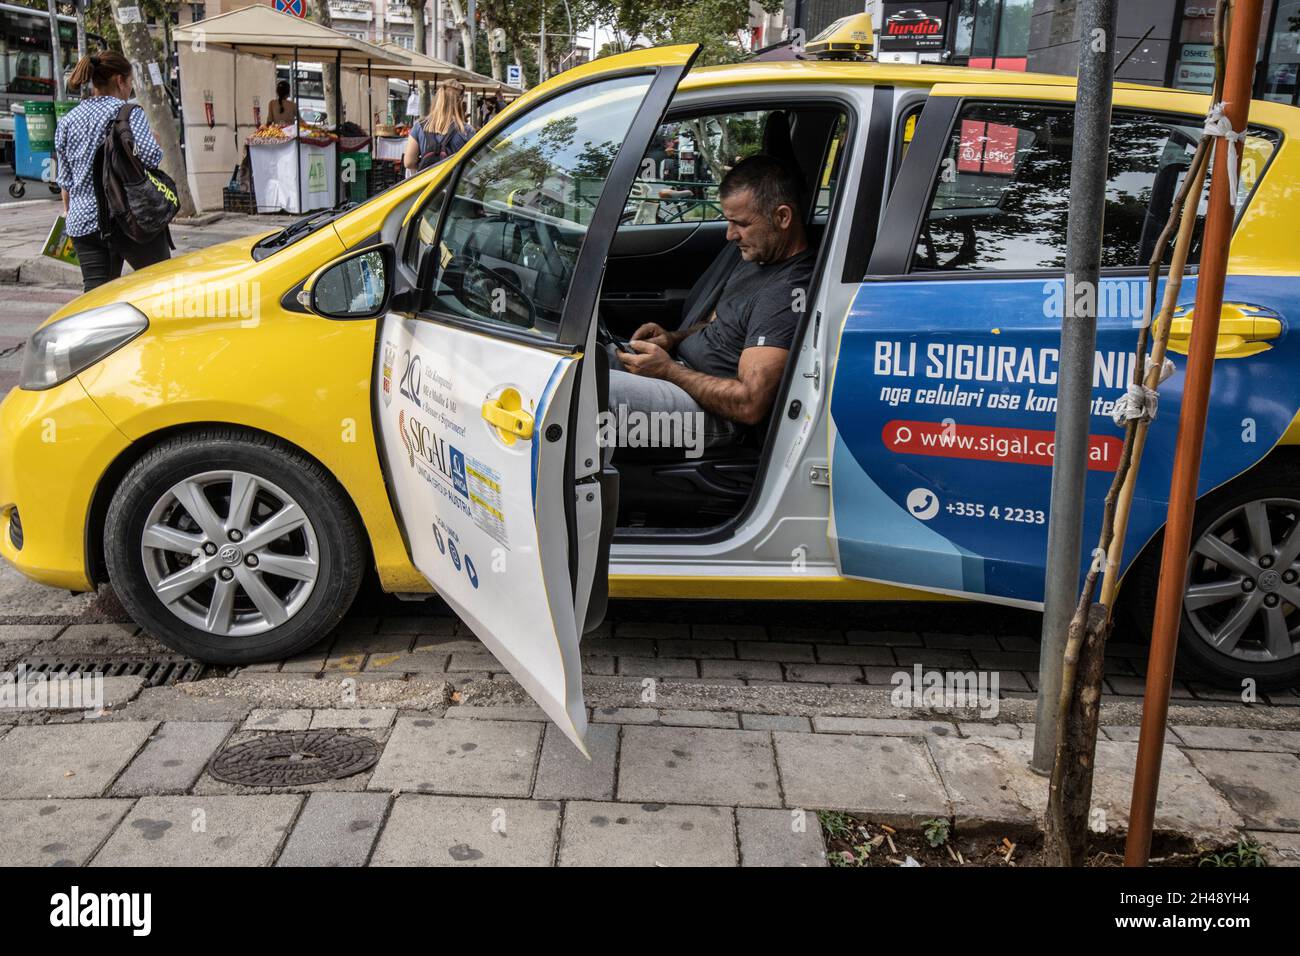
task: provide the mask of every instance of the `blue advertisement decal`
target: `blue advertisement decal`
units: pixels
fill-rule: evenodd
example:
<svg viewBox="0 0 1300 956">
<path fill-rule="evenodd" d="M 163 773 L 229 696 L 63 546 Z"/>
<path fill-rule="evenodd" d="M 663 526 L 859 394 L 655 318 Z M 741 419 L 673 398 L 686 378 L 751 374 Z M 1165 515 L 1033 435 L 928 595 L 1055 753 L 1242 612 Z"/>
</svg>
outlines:
<svg viewBox="0 0 1300 956">
<path fill-rule="evenodd" d="M 1051 478 L 1061 322 L 1070 320 L 1073 290 L 1061 280 L 954 278 L 863 283 L 850 309 L 842 334 L 831 403 L 836 438 L 831 449 L 834 526 L 842 570 L 846 575 L 1032 603 L 1042 601 Z M 1234 349 L 1216 360 L 1199 487 L 1201 495 L 1252 466 L 1271 450 L 1300 409 L 1300 344 L 1288 329 L 1300 300 L 1300 279 L 1229 276 L 1224 300 L 1259 318 L 1260 345 Z M 1124 432 L 1110 414 L 1131 379 L 1147 281 L 1139 278 L 1104 279 L 1096 295 L 1100 315 L 1094 365 L 1082 568 L 1086 573 L 1099 532 L 1103 500 L 1119 462 Z M 1160 388 L 1159 410 L 1148 434 L 1125 544 L 1125 568 L 1164 523 L 1186 356 L 1170 351 L 1174 372 Z M 1190 309 L 1195 297 L 1196 279 L 1184 280 L 1179 301 Z M 1221 331 L 1220 348 L 1234 344 Z"/>
</svg>

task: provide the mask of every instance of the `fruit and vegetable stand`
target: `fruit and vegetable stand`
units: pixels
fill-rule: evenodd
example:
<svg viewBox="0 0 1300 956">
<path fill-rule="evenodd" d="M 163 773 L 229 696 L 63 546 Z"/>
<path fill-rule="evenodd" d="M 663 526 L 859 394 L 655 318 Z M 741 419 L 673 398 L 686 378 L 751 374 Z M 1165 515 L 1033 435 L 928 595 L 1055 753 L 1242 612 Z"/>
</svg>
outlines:
<svg viewBox="0 0 1300 956">
<path fill-rule="evenodd" d="M 259 129 L 248 141 L 257 212 L 283 211 L 295 214 L 335 206 L 338 187 L 337 136 L 322 129 L 303 126 L 283 128 L 272 126 Z"/>
</svg>

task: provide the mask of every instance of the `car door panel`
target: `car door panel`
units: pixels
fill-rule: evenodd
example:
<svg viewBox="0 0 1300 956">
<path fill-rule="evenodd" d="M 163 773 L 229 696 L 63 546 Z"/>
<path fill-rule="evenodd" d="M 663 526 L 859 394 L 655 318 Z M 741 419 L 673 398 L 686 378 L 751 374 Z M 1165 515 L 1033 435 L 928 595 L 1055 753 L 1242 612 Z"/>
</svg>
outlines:
<svg viewBox="0 0 1300 956">
<path fill-rule="evenodd" d="M 565 441 L 547 441 L 547 432 L 568 434 L 568 411 L 577 365 L 577 359 L 414 318 L 391 314 L 384 319 L 380 335 L 384 353 L 393 357 L 393 380 L 379 383 L 381 441 L 389 460 L 388 479 L 398 502 L 413 561 L 435 584 L 440 595 L 568 735 L 582 738 L 586 727 L 568 559 L 568 538 L 563 507 L 553 507 L 573 485 L 565 471 Z M 505 390 L 514 390 L 520 405 L 534 420 L 528 440 L 512 435 L 510 443 L 481 412 L 482 404 L 500 399 Z M 512 564 L 539 571 L 545 587 L 511 586 Z M 537 640 L 513 641 L 507 637 L 541 620 Z M 510 379 L 501 382 L 502 359 L 508 360 Z"/>
<path fill-rule="evenodd" d="M 844 325 L 832 398 L 832 534 L 845 575 L 1032 604 L 1042 601 L 1054 431 L 1059 322 L 1043 317 L 1044 283 L 1042 279 L 864 282 Z M 1300 341 L 1288 331 L 1300 286 L 1294 278 L 1230 276 L 1226 288 L 1226 301 L 1248 303 L 1279 317 L 1282 329 L 1263 352 L 1216 362 L 1199 488 L 1202 495 L 1250 467 L 1274 446 L 1300 409 L 1295 386 L 1260 390 L 1260 380 L 1284 382 L 1300 357 Z M 1084 573 L 1099 531 L 1103 500 L 1119 461 L 1123 433 L 1106 412 L 1128 383 L 1137 333 L 1131 315 L 1099 319 L 1086 491 Z M 1124 554 L 1125 568 L 1164 523 L 1185 364 L 1183 355 L 1170 354 L 1175 372 L 1160 388 L 1159 413 L 1147 439 Z M 1147 281 L 1127 278 L 1102 281 L 1101 299 L 1140 305 Z M 1179 298 L 1194 302 L 1195 277 L 1185 280 Z M 962 309 L 951 308 L 959 289 Z M 917 319 L 935 324 L 918 331 Z"/>
<path fill-rule="evenodd" d="M 1043 597 L 1061 324 L 1080 291 L 1043 265 L 1020 273 L 937 271 L 907 273 L 932 221 L 931 191 L 965 102 L 1019 105 L 1065 101 L 1070 91 L 1036 88 L 1023 93 L 987 87 L 932 92 L 892 193 L 870 270 L 843 322 L 831 397 L 831 539 L 842 574 L 1033 606 Z M 1288 328 L 1295 321 L 1300 281 L 1291 276 L 1230 274 L 1225 287 L 1225 320 L 1213 380 L 1199 490 L 1202 495 L 1258 463 L 1274 447 L 1300 410 L 1300 380 L 1292 374 L 1300 344 Z M 1129 383 L 1148 285 L 1145 270 L 1105 270 L 1096 294 L 1099 317 L 1093 383 L 1081 580 L 1091 564 L 1106 494 L 1119 460 L 1124 432 L 1109 413 Z M 1164 524 L 1183 381 L 1188 320 L 1179 319 L 1170 351 L 1173 373 L 1161 386 L 1158 414 L 1147 439 L 1123 554 L 1125 569 Z M 1018 177 L 984 145 L 971 147 L 963 124 L 958 166 Z M 1116 107 L 1135 113 L 1144 93 L 1117 90 Z M 1195 300 L 1196 277 L 1185 277 L 1178 299 L 1187 310 Z M 990 121 L 985 143 L 1004 141 L 1005 128 L 995 132 Z M 964 202 L 942 214 L 959 223 Z"/>
</svg>

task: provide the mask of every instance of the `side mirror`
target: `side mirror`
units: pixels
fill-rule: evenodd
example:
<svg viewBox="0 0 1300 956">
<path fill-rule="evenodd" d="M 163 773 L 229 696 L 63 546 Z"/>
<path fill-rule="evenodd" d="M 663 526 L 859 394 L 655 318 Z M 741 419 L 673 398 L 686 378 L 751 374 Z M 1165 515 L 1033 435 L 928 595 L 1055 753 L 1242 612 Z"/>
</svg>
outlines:
<svg viewBox="0 0 1300 956">
<path fill-rule="evenodd" d="M 386 310 L 391 297 L 394 280 L 394 253 L 391 244 L 382 244 L 351 252 L 321 268 L 308 279 L 298 297 L 300 303 L 317 315 L 335 319 L 360 319 L 377 317 Z"/>
</svg>

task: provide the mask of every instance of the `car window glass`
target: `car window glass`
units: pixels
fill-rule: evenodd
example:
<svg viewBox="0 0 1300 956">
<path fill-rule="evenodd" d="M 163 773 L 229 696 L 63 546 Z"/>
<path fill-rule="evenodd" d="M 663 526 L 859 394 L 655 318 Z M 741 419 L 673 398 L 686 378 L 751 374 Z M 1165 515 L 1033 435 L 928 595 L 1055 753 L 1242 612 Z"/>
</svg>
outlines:
<svg viewBox="0 0 1300 956">
<path fill-rule="evenodd" d="M 913 254 L 914 271 L 994 270 L 999 271 L 1058 269 L 1065 266 L 1072 148 L 1073 108 L 975 104 L 965 107 L 955 125 L 933 189 L 929 210 Z M 1116 110 L 1113 118 L 1102 266 L 1109 268 L 1147 265 L 1196 146 L 1201 128 L 1194 123 Z M 1276 135 L 1253 127 L 1244 146 L 1245 165 L 1239 189 L 1242 206 L 1276 146 Z M 1203 198 L 1190 262 L 1198 261 L 1205 206 Z"/>
<path fill-rule="evenodd" d="M 656 132 L 642 160 L 640 172 L 630 192 L 624 222 L 639 224 L 721 220 L 722 216 L 717 190 L 722 179 L 741 159 L 762 152 L 765 126 L 771 111 L 759 110 L 708 115 L 662 124 Z"/>
<path fill-rule="evenodd" d="M 829 143 L 822 170 L 818 180 L 817 189 L 813 206 L 813 221 L 824 221 L 828 217 L 833 196 L 838 184 L 842 163 L 845 138 L 847 134 L 847 117 L 841 114 L 836 122 L 834 132 Z"/>
<path fill-rule="evenodd" d="M 577 88 L 550 99 L 507 125 L 466 160 L 446 211 L 436 250 L 437 267 L 431 292 L 433 308 L 446 314 L 500 325 L 552 339 L 556 335 L 577 257 L 612 163 L 652 80 L 647 74 L 609 79 Z"/>
<path fill-rule="evenodd" d="M 420 259 L 425 250 L 431 248 L 436 237 L 439 218 L 445 199 L 446 189 L 440 186 L 429 198 L 411 223 L 410 234 L 404 259 L 405 263 L 413 272 L 418 271 Z"/>
</svg>

